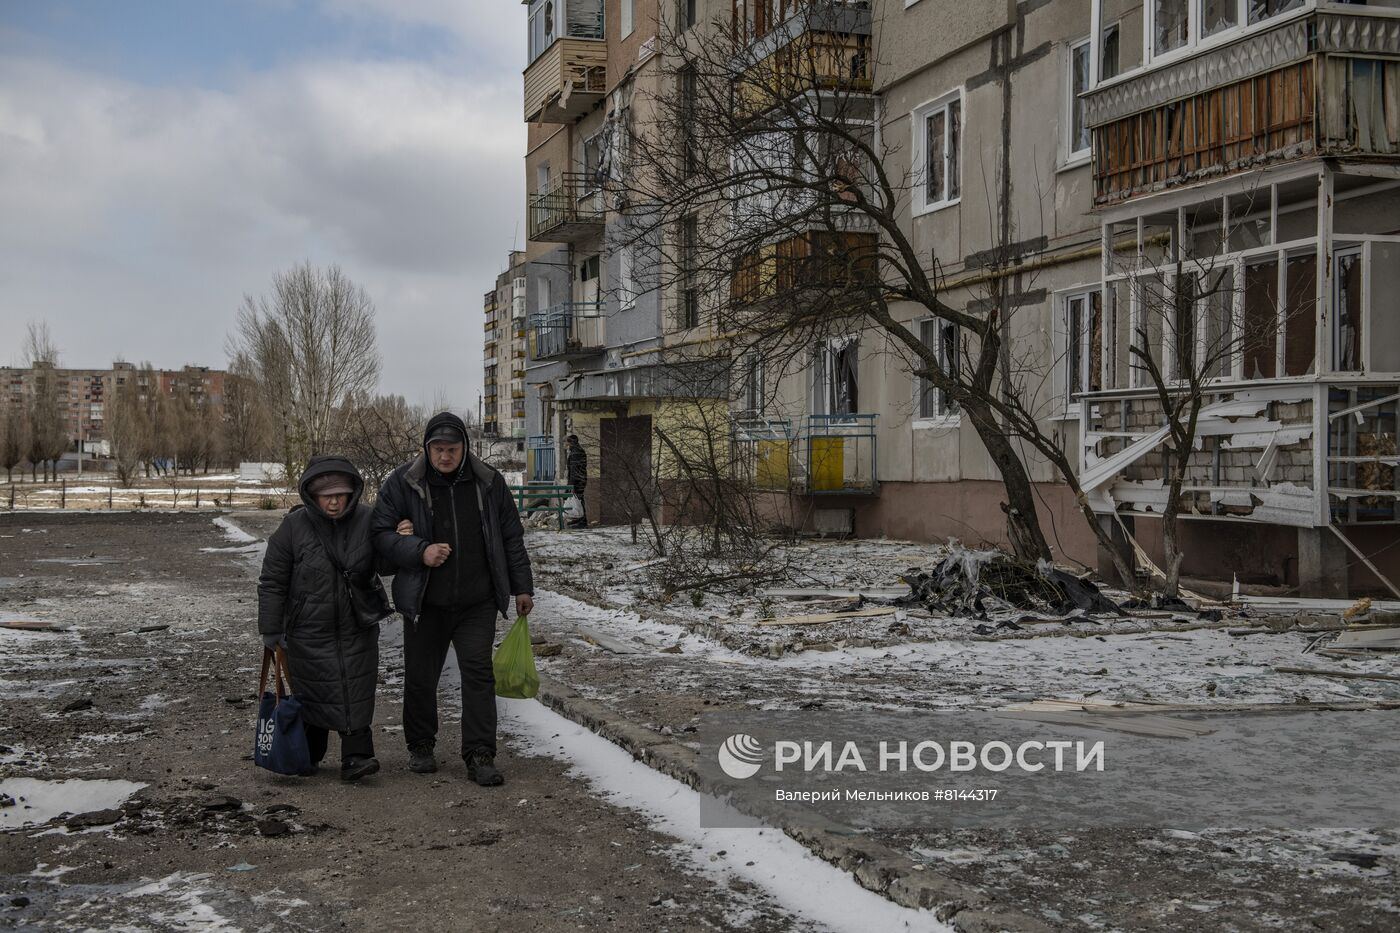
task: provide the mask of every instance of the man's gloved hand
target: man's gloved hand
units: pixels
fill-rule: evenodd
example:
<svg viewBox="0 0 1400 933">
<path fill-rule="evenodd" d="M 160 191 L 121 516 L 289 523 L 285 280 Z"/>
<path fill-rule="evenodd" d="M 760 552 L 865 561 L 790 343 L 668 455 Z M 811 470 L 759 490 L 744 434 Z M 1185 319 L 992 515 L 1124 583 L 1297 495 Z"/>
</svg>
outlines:
<svg viewBox="0 0 1400 933">
<path fill-rule="evenodd" d="M 268 649 L 275 649 L 278 647 L 285 647 L 285 633 L 274 633 L 272 634 L 265 634 L 261 636 L 264 647 Z"/>
</svg>

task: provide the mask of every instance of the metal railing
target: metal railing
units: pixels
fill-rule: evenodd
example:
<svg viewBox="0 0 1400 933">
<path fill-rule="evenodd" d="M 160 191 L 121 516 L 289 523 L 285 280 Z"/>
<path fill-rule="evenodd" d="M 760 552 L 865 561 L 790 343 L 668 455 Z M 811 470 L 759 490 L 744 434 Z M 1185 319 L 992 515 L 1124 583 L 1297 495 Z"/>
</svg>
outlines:
<svg viewBox="0 0 1400 933">
<path fill-rule="evenodd" d="M 873 413 L 809 415 L 805 424 L 802 448 L 807 493 L 812 495 L 873 494 L 878 491 L 876 426 L 878 415 Z"/>
<path fill-rule="evenodd" d="M 538 192 L 529 199 L 528 222 L 528 237 L 533 240 L 566 241 L 592 233 L 604 224 L 603 207 L 599 179 L 592 173 L 566 172 L 556 177 L 548 187 Z"/>
<path fill-rule="evenodd" d="M 526 439 L 529 481 L 533 483 L 550 482 L 554 481 L 556 460 L 555 441 L 553 435 L 530 435 Z"/>
<path fill-rule="evenodd" d="M 600 301 L 586 302 L 569 302 L 538 313 L 533 317 L 529 344 L 533 361 L 601 351 L 604 345 L 605 328 Z"/>
</svg>

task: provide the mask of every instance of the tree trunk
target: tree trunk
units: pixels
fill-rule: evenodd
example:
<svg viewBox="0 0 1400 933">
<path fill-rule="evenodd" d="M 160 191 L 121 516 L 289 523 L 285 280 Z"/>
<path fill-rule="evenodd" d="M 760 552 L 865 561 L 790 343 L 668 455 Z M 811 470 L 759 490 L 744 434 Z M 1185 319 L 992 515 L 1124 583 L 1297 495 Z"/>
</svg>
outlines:
<svg viewBox="0 0 1400 933">
<path fill-rule="evenodd" d="M 1165 579 L 1162 595 L 1166 598 L 1177 598 L 1179 594 L 1180 567 L 1185 556 L 1181 550 L 1178 537 L 1181 488 L 1184 482 L 1181 470 L 1174 470 L 1169 486 L 1169 493 L 1162 517 L 1162 527 L 1164 554 L 1164 565 L 1163 570 Z"/>
<path fill-rule="evenodd" d="M 1040 528 L 1032 484 L 1024 465 L 989 409 L 965 405 L 974 426 L 1000 472 L 1008 501 L 1001 505 L 1007 517 L 1007 537 L 1014 555 L 1023 560 L 1032 562 L 1051 559 L 1050 550 Z"/>
</svg>

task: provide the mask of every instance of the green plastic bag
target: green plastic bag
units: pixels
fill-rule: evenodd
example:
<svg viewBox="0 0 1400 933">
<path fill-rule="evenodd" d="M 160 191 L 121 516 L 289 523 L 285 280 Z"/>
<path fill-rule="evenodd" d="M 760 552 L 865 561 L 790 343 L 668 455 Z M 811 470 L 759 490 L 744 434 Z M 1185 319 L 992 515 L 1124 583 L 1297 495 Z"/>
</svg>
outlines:
<svg viewBox="0 0 1400 933">
<path fill-rule="evenodd" d="M 530 699 L 537 695 L 539 688 L 539 679 L 534 662 L 527 620 L 526 616 L 520 616 L 493 655 L 493 666 L 496 696 L 519 699 Z"/>
</svg>

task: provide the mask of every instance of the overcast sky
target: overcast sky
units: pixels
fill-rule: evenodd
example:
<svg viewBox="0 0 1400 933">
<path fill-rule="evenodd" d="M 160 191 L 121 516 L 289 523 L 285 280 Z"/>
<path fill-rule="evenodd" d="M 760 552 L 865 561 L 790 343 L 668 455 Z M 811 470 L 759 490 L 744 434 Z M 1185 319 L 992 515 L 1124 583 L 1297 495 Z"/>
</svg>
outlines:
<svg viewBox="0 0 1400 933">
<path fill-rule="evenodd" d="M 0 0 L 0 362 L 18 362 L 24 323 L 47 320 L 67 366 L 101 368 L 117 357 L 164 367 L 225 364 L 225 340 L 243 295 L 264 293 L 274 273 L 298 262 L 339 263 L 376 303 L 383 368 L 380 389 L 427 403 L 439 389 L 457 406 L 474 410 L 481 382 L 482 301 L 513 244 L 523 243 L 523 125 L 520 105 L 525 32 L 523 7 L 511 0 Z"/>
</svg>

